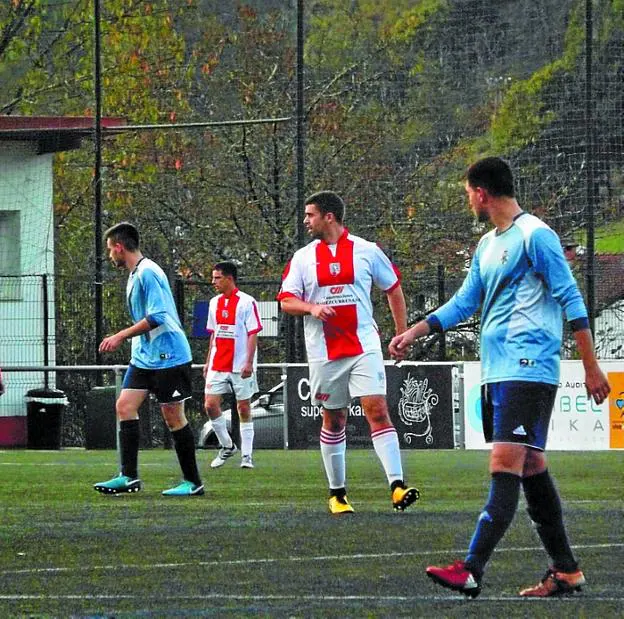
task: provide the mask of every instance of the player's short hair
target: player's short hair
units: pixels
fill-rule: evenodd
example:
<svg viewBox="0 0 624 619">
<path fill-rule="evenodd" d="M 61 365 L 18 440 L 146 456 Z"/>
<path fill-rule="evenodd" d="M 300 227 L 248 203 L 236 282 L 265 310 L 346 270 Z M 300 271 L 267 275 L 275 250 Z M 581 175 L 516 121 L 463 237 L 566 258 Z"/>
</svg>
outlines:
<svg viewBox="0 0 624 619">
<path fill-rule="evenodd" d="M 139 247 L 139 233 L 137 228 L 132 224 L 128 222 L 121 222 L 107 229 L 104 234 L 104 239 L 106 240 L 110 238 L 114 243 L 120 243 L 129 251 L 136 251 Z"/>
<path fill-rule="evenodd" d="M 237 266 L 233 261 L 220 261 L 214 265 L 213 270 L 221 271 L 222 274 L 226 276 L 232 276 L 235 283 L 237 280 L 237 275 L 238 271 Z"/>
<path fill-rule="evenodd" d="M 315 204 L 322 215 L 329 213 L 334 214 L 337 222 L 342 223 L 344 219 L 346 208 L 344 202 L 338 194 L 332 191 L 320 191 L 311 195 L 305 200 L 304 205 L 308 205 Z"/>
<path fill-rule="evenodd" d="M 515 196 L 513 175 L 510 166 L 502 159 L 498 157 L 487 157 L 476 162 L 469 167 L 466 174 L 466 178 L 469 185 L 473 188 L 481 187 L 489 192 L 492 196 L 499 197 L 513 197 Z"/>
</svg>

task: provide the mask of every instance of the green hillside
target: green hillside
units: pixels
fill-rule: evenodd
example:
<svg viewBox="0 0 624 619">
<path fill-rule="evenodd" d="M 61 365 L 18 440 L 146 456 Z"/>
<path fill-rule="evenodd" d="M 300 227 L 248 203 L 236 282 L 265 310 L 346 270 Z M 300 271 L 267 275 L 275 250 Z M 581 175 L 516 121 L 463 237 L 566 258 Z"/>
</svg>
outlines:
<svg viewBox="0 0 624 619">
<path fill-rule="evenodd" d="M 624 253 L 624 220 L 614 223 L 605 226 L 601 227 L 596 230 L 595 237 L 595 245 L 596 253 L 601 254 L 615 254 Z"/>
</svg>

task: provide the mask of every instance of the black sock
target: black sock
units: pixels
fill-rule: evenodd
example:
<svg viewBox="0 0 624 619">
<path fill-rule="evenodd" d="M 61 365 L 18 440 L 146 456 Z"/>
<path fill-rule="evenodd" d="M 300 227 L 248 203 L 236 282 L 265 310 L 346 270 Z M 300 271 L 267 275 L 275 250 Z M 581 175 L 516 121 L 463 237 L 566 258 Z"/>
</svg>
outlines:
<svg viewBox="0 0 624 619">
<path fill-rule="evenodd" d="M 343 488 L 330 489 L 330 497 L 334 496 L 340 499 L 344 498 L 346 495 L 346 488 L 342 487 Z"/>
<path fill-rule="evenodd" d="M 185 426 L 178 430 L 171 432 L 176 452 L 183 475 L 184 479 L 193 483 L 198 486 L 202 484 L 196 461 L 195 443 L 194 436 L 188 422 Z"/>
<path fill-rule="evenodd" d="M 523 479 L 522 484 L 527 503 L 527 512 L 535 524 L 537 532 L 556 569 L 566 572 L 572 572 L 578 570 L 578 565 L 571 550 L 565 529 L 559 495 L 548 470 L 539 474 Z"/>
<path fill-rule="evenodd" d="M 119 425 L 119 441 L 121 461 L 121 474 L 133 479 L 138 479 L 138 457 L 140 433 L 140 427 L 138 419 L 121 421 Z"/>
<path fill-rule="evenodd" d="M 393 481 L 390 487 L 391 492 L 392 492 L 398 487 L 404 489 L 406 488 L 405 484 L 403 480 L 397 480 Z"/>
<path fill-rule="evenodd" d="M 479 517 L 476 528 L 471 541 L 465 563 L 467 568 L 471 570 L 478 580 L 482 576 L 485 566 L 497 544 L 503 536 L 513 519 L 518 503 L 521 478 L 513 474 L 500 472 L 492 474 L 488 502 Z"/>
</svg>

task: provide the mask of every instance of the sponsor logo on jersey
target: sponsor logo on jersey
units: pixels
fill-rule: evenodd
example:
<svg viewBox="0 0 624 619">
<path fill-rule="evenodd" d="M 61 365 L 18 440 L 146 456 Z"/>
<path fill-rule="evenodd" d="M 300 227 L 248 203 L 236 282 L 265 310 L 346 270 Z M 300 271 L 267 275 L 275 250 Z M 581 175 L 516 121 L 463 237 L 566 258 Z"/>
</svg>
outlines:
<svg viewBox="0 0 624 619">
<path fill-rule="evenodd" d="M 228 324 L 218 324 L 216 330 L 216 337 L 220 339 L 235 339 L 236 335 L 236 326 Z"/>
<path fill-rule="evenodd" d="M 330 293 L 333 294 L 340 294 L 344 290 L 344 286 L 334 286 L 330 288 Z"/>
</svg>

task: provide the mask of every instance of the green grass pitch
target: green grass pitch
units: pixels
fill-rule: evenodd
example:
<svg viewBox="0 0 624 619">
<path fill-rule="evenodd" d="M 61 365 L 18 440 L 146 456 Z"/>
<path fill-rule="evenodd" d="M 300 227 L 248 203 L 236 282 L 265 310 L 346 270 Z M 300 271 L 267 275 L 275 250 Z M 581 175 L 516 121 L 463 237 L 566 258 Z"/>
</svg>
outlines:
<svg viewBox="0 0 624 619">
<path fill-rule="evenodd" d="M 561 490 L 569 532 L 589 584 L 577 595 L 561 599 L 529 600 L 517 597 L 518 589 L 537 582 L 548 564 L 522 504 L 509 531 L 492 557 L 480 597 L 472 601 L 433 584 L 424 576 L 424 567 L 463 557 L 477 516 L 487 497 L 487 453 L 458 451 L 410 451 L 403 454 L 407 479 L 421 489 L 421 500 L 403 515 L 392 512 L 386 481 L 373 450 L 347 450 L 349 496 L 357 513 L 335 518 L 326 513 L 326 484 L 318 451 L 256 451 L 256 470 L 241 470 L 234 461 L 215 471 L 208 468 L 215 451 L 198 451 L 207 492 L 205 496 L 181 499 L 162 497 L 159 492 L 179 481 L 175 453 L 163 450 L 141 451 L 139 463 L 145 490 L 137 494 L 115 497 L 96 494 L 91 485 L 116 473 L 116 454 L 109 451 L 66 450 L 51 452 L 8 450 L 0 452 L 0 617 L 23 616 L 134 617 L 138 616 L 231 617 L 257 616 L 276 617 L 620 617 L 624 615 L 624 589 L 622 582 L 624 559 L 624 452 L 550 454 L 551 469 Z"/>
</svg>

